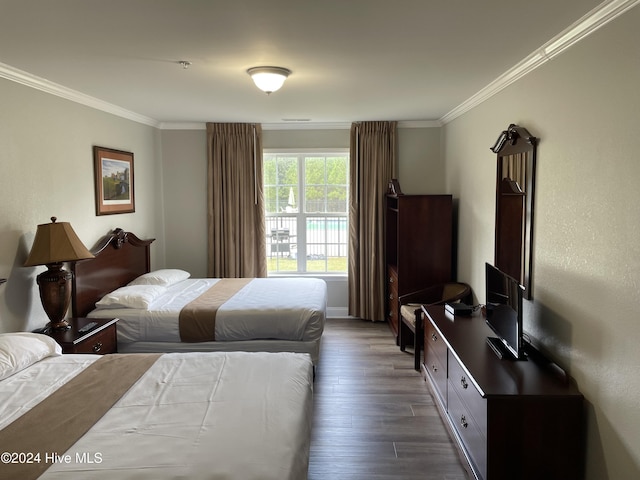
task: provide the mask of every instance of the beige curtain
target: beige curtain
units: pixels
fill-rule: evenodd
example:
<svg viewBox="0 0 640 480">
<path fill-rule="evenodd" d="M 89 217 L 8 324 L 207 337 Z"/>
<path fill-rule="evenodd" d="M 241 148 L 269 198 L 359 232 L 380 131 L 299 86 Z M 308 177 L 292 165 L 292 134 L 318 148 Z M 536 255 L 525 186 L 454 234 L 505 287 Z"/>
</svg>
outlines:
<svg viewBox="0 0 640 480">
<path fill-rule="evenodd" d="M 500 157 L 502 162 L 502 178 L 509 178 L 517 183 L 522 191 L 526 192 L 527 185 L 526 172 L 527 153 L 518 153 L 510 155 Z"/>
<path fill-rule="evenodd" d="M 349 315 L 375 321 L 385 321 L 385 281 L 386 276 L 384 243 L 385 239 L 385 197 L 389 181 L 393 178 L 396 162 L 397 122 L 362 122 L 352 124 L 351 131 L 350 205 L 349 220 L 350 235 L 349 248 Z"/>
<path fill-rule="evenodd" d="M 207 123 L 208 176 L 208 276 L 217 278 L 228 277 L 265 277 L 267 273 L 265 223 L 263 196 L 262 155 L 261 126 L 256 124 Z"/>
</svg>

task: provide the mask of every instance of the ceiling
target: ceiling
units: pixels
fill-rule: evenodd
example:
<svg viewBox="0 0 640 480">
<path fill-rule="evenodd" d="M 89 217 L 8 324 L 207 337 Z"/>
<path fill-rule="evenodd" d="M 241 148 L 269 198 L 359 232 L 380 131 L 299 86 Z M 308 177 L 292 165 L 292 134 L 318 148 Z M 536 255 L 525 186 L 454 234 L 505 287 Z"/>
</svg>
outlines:
<svg viewBox="0 0 640 480">
<path fill-rule="evenodd" d="M 585 0 L 208 0 L 0 0 L 0 76 L 60 89 L 64 96 L 87 96 L 162 125 L 201 122 L 259 122 L 265 124 L 331 124 L 365 120 L 441 121 L 444 117 L 577 22 L 612 1 Z M 245 70 L 258 65 L 283 66 L 293 71 L 281 90 L 268 96 L 255 87 Z M 192 63 L 186 70 L 178 62 L 183 59 Z"/>
</svg>

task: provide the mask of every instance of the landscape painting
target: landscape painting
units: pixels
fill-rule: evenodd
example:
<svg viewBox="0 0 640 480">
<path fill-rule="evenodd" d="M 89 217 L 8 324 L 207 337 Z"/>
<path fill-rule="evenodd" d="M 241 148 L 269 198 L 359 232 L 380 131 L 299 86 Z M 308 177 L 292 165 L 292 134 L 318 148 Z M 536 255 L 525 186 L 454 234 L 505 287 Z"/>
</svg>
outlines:
<svg viewBox="0 0 640 480">
<path fill-rule="evenodd" d="M 135 212 L 134 193 L 133 153 L 101 147 L 94 146 L 94 157 L 96 204 L 96 215 L 102 215 Z"/>
</svg>

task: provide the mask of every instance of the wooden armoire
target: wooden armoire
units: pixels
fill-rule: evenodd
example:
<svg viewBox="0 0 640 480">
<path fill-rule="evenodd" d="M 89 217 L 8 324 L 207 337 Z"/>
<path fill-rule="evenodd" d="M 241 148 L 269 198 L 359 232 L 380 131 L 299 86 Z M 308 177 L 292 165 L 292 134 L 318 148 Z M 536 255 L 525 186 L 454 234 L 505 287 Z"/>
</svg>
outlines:
<svg viewBox="0 0 640 480">
<path fill-rule="evenodd" d="M 433 285 L 453 281 L 452 208 L 452 195 L 418 195 L 388 194 L 386 198 L 386 232 L 387 300 L 386 305 L 387 319 L 397 339 L 399 320 L 399 296 Z"/>
</svg>

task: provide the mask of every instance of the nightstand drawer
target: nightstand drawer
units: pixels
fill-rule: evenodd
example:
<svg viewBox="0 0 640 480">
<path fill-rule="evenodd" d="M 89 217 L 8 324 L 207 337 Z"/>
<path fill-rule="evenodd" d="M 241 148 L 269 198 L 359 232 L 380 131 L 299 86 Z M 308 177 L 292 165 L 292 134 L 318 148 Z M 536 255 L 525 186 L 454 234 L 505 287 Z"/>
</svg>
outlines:
<svg viewBox="0 0 640 480">
<path fill-rule="evenodd" d="M 74 345 L 73 351 L 68 351 L 63 353 L 83 353 L 100 354 L 117 353 L 117 343 L 115 325 L 113 325 L 94 335 L 92 335 Z"/>
<path fill-rule="evenodd" d="M 116 328 L 117 318 L 107 319 L 93 318 L 72 318 L 68 320 L 72 328 L 66 330 L 49 332 L 48 334 L 52 337 L 61 345 L 63 353 L 69 354 L 73 353 L 88 354 L 108 354 L 117 352 L 117 332 Z"/>
</svg>

